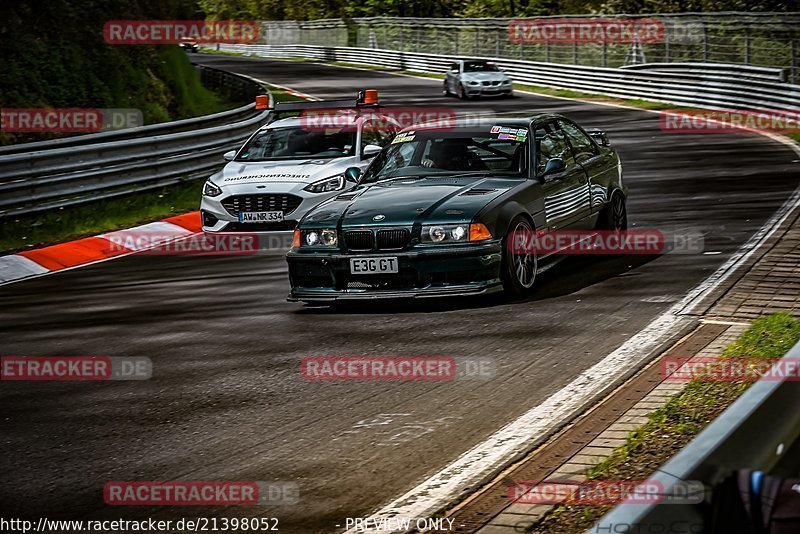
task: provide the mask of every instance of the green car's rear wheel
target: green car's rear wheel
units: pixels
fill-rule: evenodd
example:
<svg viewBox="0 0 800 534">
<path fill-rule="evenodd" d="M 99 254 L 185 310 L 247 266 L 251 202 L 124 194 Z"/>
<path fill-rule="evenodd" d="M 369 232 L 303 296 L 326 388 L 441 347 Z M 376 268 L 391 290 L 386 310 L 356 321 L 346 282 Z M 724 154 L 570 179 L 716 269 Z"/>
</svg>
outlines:
<svg viewBox="0 0 800 534">
<path fill-rule="evenodd" d="M 518 250 L 513 245 L 514 236 L 518 234 L 531 235 L 533 228 L 529 220 L 522 216 L 517 216 L 511 222 L 508 233 L 504 239 L 501 267 L 501 277 L 506 294 L 513 296 L 521 296 L 530 292 L 534 286 L 538 265 L 538 260 L 535 251 Z"/>
<path fill-rule="evenodd" d="M 603 209 L 598 216 L 596 225 L 596 229 L 599 230 L 622 232 L 626 231 L 628 227 L 627 210 L 625 200 L 622 194 L 618 192 L 614 192 L 610 201 Z"/>
</svg>

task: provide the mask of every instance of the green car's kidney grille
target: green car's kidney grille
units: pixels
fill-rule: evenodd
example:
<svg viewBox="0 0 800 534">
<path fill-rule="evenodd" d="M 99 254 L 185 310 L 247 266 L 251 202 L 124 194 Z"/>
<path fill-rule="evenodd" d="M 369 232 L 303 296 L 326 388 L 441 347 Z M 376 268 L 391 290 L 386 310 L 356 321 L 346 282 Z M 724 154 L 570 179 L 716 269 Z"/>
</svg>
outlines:
<svg viewBox="0 0 800 534">
<path fill-rule="evenodd" d="M 368 251 L 374 249 L 374 233 L 370 230 L 349 230 L 344 233 L 345 241 L 348 250 L 363 251 Z"/>
<path fill-rule="evenodd" d="M 404 248 L 408 244 L 409 238 L 409 232 L 405 229 L 385 229 L 377 231 L 377 248 L 380 250 L 399 250 Z"/>
<path fill-rule="evenodd" d="M 348 230 L 344 232 L 344 239 L 347 249 L 351 251 L 370 251 L 374 250 L 383 251 L 401 250 L 406 247 L 409 241 L 410 234 L 408 230 L 404 228 L 397 229 L 363 230 Z"/>
</svg>

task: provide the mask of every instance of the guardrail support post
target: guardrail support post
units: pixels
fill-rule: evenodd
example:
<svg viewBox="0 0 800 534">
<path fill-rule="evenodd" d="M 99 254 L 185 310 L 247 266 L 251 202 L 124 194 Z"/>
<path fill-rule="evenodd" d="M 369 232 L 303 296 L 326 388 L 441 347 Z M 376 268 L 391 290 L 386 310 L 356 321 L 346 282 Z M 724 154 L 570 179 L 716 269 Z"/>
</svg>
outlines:
<svg viewBox="0 0 800 534">
<path fill-rule="evenodd" d="M 703 26 L 703 35 L 702 44 L 703 58 L 703 62 L 708 62 L 708 40 L 707 29 L 704 21 Z"/>
<path fill-rule="evenodd" d="M 744 59 L 743 63 L 747 65 L 751 64 L 751 43 L 750 36 L 749 25 L 745 24 L 744 47 Z"/>
<path fill-rule="evenodd" d="M 798 70 L 797 61 L 798 51 L 797 40 L 793 39 L 791 40 L 790 49 L 791 56 L 790 59 L 790 83 L 796 84 L 800 81 L 798 78 Z"/>
</svg>

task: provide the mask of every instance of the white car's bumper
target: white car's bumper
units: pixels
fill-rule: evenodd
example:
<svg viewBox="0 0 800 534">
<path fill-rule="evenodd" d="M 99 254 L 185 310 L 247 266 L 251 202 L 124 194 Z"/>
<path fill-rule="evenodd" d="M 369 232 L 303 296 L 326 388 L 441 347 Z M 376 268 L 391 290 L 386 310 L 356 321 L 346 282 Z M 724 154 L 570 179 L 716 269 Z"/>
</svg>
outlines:
<svg viewBox="0 0 800 534">
<path fill-rule="evenodd" d="M 222 194 L 215 197 L 203 195 L 201 203 L 201 213 L 203 232 L 261 232 L 292 231 L 301 218 L 310 210 L 322 202 L 355 186 L 348 182 L 343 190 L 323 193 L 311 193 L 303 189 L 309 185 L 305 183 L 295 183 L 277 182 L 275 183 L 243 184 L 233 184 L 222 187 Z M 240 211 L 283 211 L 283 221 L 272 223 L 246 223 L 238 221 Z"/>
</svg>

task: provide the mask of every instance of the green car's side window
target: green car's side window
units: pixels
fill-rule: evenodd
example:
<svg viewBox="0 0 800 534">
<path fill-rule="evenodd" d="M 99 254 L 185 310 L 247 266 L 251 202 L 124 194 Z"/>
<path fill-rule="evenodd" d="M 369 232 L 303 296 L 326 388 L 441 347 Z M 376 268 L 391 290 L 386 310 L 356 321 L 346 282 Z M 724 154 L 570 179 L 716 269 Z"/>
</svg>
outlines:
<svg viewBox="0 0 800 534">
<path fill-rule="evenodd" d="M 575 161 L 569 146 L 563 134 L 554 122 L 550 122 L 537 128 L 535 132 L 534 138 L 536 146 L 537 162 L 537 174 L 543 173 L 548 161 L 553 158 L 562 158 L 567 166 L 573 165 Z"/>
</svg>

